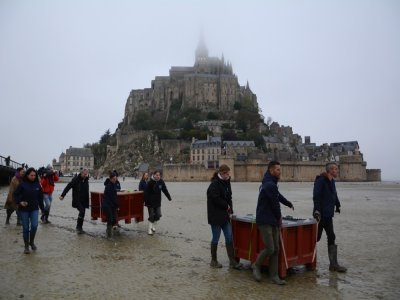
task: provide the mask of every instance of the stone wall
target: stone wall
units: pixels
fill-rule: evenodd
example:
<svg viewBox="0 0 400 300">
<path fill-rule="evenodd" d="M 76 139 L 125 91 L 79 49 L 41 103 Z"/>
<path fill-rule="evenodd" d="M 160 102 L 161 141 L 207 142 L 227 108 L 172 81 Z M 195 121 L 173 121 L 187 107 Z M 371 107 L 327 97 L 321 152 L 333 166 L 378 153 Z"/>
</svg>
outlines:
<svg viewBox="0 0 400 300">
<path fill-rule="evenodd" d="M 381 181 L 381 169 L 367 169 L 366 171 L 367 179 L 365 180 L 370 181 Z"/>
<path fill-rule="evenodd" d="M 307 162 L 281 162 L 281 181 L 290 182 L 310 182 L 314 181 L 316 176 L 325 171 L 325 166 L 326 162 L 320 161 L 309 161 Z M 231 180 L 238 182 L 260 182 L 267 169 L 268 162 L 257 160 L 249 160 L 245 162 L 234 161 L 234 159 L 229 157 L 220 158 L 220 165 L 227 164 L 231 169 Z M 339 171 L 338 181 L 352 181 L 357 182 L 370 180 L 373 181 L 380 181 L 380 170 L 365 170 L 366 163 L 359 157 L 345 157 L 339 165 Z M 202 166 L 186 164 L 178 165 L 164 165 L 163 178 L 168 181 L 208 181 L 214 170 L 206 169 Z"/>
</svg>

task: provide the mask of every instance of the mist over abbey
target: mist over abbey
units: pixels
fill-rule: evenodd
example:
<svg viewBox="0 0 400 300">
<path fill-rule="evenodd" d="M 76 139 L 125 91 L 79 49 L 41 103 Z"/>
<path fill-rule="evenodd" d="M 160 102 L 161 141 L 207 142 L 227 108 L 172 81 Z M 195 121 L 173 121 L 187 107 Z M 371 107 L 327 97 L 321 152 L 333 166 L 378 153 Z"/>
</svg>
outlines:
<svg viewBox="0 0 400 300">
<path fill-rule="evenodd" d="M 131 90 L 126 101 L 124 116 L 115 133 L 106 132 L 101 138 L 99 143 L 88 144 L 94 155 L 95 169 L 99 174 L 111 169 L 118 169 L 121 174 L 137 175 L 144 170 L 162 169 L 166 180 L 208 180 L 215 168 L 224 162 L 232 166 L 232 179 L 238 181 L 259 181 L 266 168 L 266 164 L 271 160 L 279 160 L 284 166 L 282 180 L 291 181 L 310 181 L 323 170 L 326 161 L 337 161 L 340 166 L 340 180 L 355 181 L 378 181 L 382 178 L 380 169 L 367 169 L 357 141 L 333 141 L 328 144 L 317 145 L 313 143 L 310 136 L 302 137 L 294 132 L 290 126 L 284 126 L 269 118 L 265 119 L 259 109 L 256 92 L 251 90 L 251 82 L 241 86 L 232 64 L 222 53 L 220 57 L 211 56 L 202 38 L 195 50 L 193 66 L 172 66 L 169 70 L 169 76 L 157 76 L 149 83 L 149 87 Z"/>
</svg>

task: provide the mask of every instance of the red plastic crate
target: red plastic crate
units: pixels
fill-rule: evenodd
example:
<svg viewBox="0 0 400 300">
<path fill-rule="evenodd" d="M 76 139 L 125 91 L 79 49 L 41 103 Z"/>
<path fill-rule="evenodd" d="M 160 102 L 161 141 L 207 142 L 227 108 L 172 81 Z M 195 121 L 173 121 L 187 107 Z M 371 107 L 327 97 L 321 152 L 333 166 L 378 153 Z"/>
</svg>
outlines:
<svg viewBox="0 0 400 300">
<path fill-rule="evenodd" d="M 304 264 L 309 269 L 315 269 L 316 265 L 317 222 L 313 219 L 305 219 L 303 220 L 283 220 L 283 222 L 280 234 L 281 234 L 279 254 L 279 264 L 278 262 L 279 276 L 282 278 L 286 277 L 287 269 Z M 264 244 L 256 223 L 255 218 L 251 215 L 244 217 L 232 216 L 232 225 L 235 253 L 236 259 L 244 259 L 254 263 L 259 253 L 264 249 Z M 264 265 L 268 266 L 268 259 L 266 259 Z"/>
<path fill-rule="evenodd" d="M 136 222 L 141 222 L 144 218 L 144 197 L 142 191 L 135 192 L 117 192 L 117 199 L 119 207 L 117 221 L 124 220 L 126 224 L 131 224 L 131 219 L 135 219 Z M 91 192 L 91 219 L 96 221 L 99 217 L 102 222 L 107 222 L 107 217 L 101 206 L 102 200 L 105 194 L 101 192 Z"/>
</svg>

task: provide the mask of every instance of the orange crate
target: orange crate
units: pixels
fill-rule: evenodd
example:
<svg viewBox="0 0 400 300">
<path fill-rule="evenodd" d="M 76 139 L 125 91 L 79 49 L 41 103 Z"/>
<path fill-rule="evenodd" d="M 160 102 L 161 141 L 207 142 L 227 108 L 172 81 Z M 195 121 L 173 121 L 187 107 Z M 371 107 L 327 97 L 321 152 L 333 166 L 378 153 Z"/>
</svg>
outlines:
<svg viewBox="0 0 400 300">
<path fill-rule="evenodd" d="M 286 277 L 287 269 L 304 264 L 308 269 L 315 269 L 316 265 L 316 256 L 317 224 L 314 219 L 294 220 L 284 220 L 282 224 L 278 266 L 279 270 L 279 276 L 282 278 Z M 235 252 L 236 259 L 245 259 L 254 263 L 259 253 L 264 249 L 264 244 L 253 215 L 242 217 L 232 216 L 232 228 Z M 268 258 L 263 264 L 268 266 Z"/>
<path fill-rule="evenodd" d="M 142 190 L 135 192 L 118 192 L 117 197 L 119 208 L 117 221 L 124 220 L 127 224 L 131 223 L 131 219 L 135 219 L 136 222 L 140 222 L 143 221 L 144 207 L 144 199 Z M 96 221 L 99 217 L 102 222 L 107 222 L 107 217 L 104 211 L 102 210 L 101 203 L 105 193 L 99 192 L 91 192 L 91 219 Z"/>
</svg>

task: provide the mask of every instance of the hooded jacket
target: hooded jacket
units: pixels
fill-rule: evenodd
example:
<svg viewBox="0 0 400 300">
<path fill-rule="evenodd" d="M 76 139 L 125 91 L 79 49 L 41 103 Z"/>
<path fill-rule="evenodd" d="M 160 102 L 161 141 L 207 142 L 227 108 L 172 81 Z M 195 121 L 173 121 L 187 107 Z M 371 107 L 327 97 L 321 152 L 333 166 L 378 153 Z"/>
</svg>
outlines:
<svg viewBox="0 0 400 300">
<path fill-rule="evenodd" d="M 89 208 L 89 188 L 88 177 L 84 178 L 83 179 L 79 173 L 78 175 L 73 178 L 67 185 L 64 189 L 61 195 L 63 198 L 67 194 L 70 189 L 72 188 L 72 207 L 77 208 L 81 205 L 86 208 Z"/>
<path fill-rule="evenodd" d="M 117 193 L 117 188 L 116 184 L 112 183 L 110 179 L 108 177 L 107 179 L 104 183 L 105 186 L 104 195 L 102 202 L 102 206 L 104 207 L 108 207 L 114 209 L 118 208 Z"/>
<path fill-rule="evenodd" d="M 229 213 L 233 213 L 232 200 L 232 192 L 231 187 L 230 180 L 223 180 L 216 175 L 212 179 L 212 180 L 207 190 L 207 208 L 208 224 L 212 225 L 216 225 L 223 226 L 229 219 Z M 227 211 L 230 207 L 230 212 Z"/>
<path fill-rule="evenodd" d="M 281 213 L 280 203 L 281 203 L 289 207 L 293 207 L 292 203 L 282 196 L 278 190 L 278 178 L 272 175 L 267 171 L 264 176 L 260 189 L 258 199 L 256 213 L 256 223 L 259 225 L 272 225 L 276 226 L 280 225 L 282 216 Z"/>
<path fill-rule="evenodd" d="M 152 176 L 144 192 L 144 196 L 145 206 L 154 208 L 161 207 L 161 192 L 163 192 L 168 199 L 170 201 L 171 201 L 171 197 L 168 191 L 164 181 L 161 179 L 157 181 L 155 180 L 153 176 Z"/>
<path fill-rule="evenodd" d="M 338 198 L 334 179 L 329 180 L 328 174 L 325 172 L 317 176 L 314 183 L 313 196 L 314 207 L 313 210 L 313 215 L 317 211 L 319 211 L 322 219 L 328 219 L 333 218 L 334 214 L 335 206 L 340 208 L 341 204 Z"/>
</svg>

